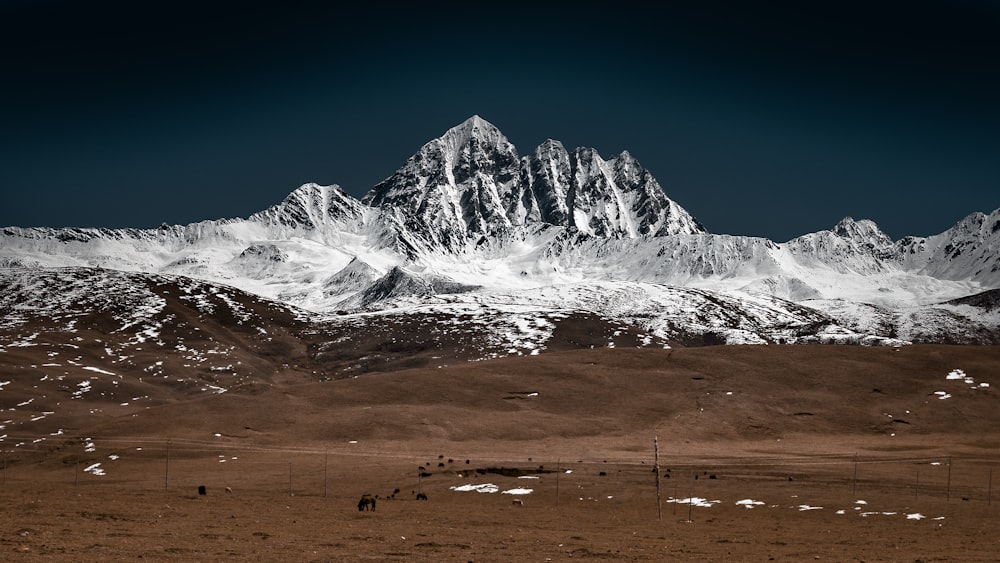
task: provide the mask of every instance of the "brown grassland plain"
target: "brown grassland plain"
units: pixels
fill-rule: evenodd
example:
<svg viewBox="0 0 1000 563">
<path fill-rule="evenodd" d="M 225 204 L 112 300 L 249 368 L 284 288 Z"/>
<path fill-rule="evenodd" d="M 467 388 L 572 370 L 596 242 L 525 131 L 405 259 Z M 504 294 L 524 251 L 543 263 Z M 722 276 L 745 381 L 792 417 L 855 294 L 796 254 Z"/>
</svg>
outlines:
<svg viewBox="0 0 1000 563">
<path fill-rule="evenodd" d="M 993 481 L 1000 483 L 1000 348 L 947 346 L 889 348 L 764 346 L 560 351 L 527 357 L 371 374 L 335 381 L 285 380 L 240 393 L 158 396 L 151 407 L 129 409 L 109 401 L 100 417 L 83 408 L 69 420 L 61 404 L 36 406 L 64 416 L 43 442 L 6 430 L 0 499 L 0 560 L 462 561 L 1000 561 L 1000 525 Z M 365 493 L 379 496 L 375 512 L 359 512 L 356 502 Z M 455 486 L 495 484 L 497 493 L 456 491 Z M 659 446 L 659 492 L 654 467 L 654 436 Z M 15 380 L 0 393 L 28 393 Z M 946 378 L 958 368 L 974 381 Z"/>
</svg>

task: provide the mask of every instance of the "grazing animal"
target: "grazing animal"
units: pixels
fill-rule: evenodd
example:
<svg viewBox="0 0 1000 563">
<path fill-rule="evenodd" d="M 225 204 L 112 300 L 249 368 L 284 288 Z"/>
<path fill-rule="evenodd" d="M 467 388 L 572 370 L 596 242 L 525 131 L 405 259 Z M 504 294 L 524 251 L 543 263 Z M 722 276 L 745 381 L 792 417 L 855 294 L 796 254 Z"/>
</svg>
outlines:
<svg viewBox="0 0 1000 563">
<path fill-rule="evenodd" d="M 521 499 L 513 499 L 512 502 L 512 506 L 523 506 L 523 500 Z"/>
<path fill-rule="evenodd" d="M 421 492 L 416 495 L 416 500 L 424 500 L 424 501 L 428 500 L 426 494 L 425 494 Z"/>
<path fill-rule="evenodd" d="M 363 494 L 358 504 L 358 510 L 363 512 L 366 508 L 371 511 L 375 511 L 376 499 L 370 494 Z"/>
</svg>

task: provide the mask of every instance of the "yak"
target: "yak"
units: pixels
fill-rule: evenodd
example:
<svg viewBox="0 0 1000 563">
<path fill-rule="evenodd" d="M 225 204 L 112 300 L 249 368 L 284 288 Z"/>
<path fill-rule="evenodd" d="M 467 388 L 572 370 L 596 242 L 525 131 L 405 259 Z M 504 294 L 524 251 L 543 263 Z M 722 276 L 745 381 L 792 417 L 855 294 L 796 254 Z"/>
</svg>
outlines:
<svg viewBox="0 0 1000 563">
<path fill-rule="evenodd" d="M 376 499 L 370 494 L 364 494 L 359 501 L 358 506 L 358 511 L 363 511 L 367 509 L 371 511 L 375 511 L 376 503 Z"/>
</svg>

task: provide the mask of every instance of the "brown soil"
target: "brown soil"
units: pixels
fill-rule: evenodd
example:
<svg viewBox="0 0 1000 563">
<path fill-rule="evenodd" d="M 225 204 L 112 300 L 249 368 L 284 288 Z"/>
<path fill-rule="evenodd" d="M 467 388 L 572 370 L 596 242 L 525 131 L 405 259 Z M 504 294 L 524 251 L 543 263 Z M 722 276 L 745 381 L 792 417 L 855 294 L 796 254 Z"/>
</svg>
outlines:
<svg viewBox="0 0 1000 563">
<path fill-rule="evenodd" d="M 999 347 L 912 346 L 899 349 L 844 347 L 721 347 L 671 350 L 628 349 L 551 352 L 538 356 L 364 375 L 353 379 L 322 381 L 290 376 L 221 395 L 192 394 L 183 388 L 141 386 L 151 399 L 126 406 L 92 393 L 84 403 L 50 393 L 5 417 L 22 416 L 25 409 L 56 413 L 38 421 L 5 429 L 0 525 L 0 560 L 107 561 L 111 560 L 402 561 L 555 561 L 578 560 L 683 561 L 1000 561 L 1000 525 L 992 492 L 993 469 L 1000 459 Z M 36 382 L 8 365 L 16 377 L 0 393 L 4 410 L 32 395 Z M 503 490 L 531 488 L 530 494 L 459 492 L 451 487 L 488 482 Z M 364 492 L 379 496 L 376 512 L 358 512 L 357 501 Z M 693 496 L 719 502 L 703 507 L 671 502 Z M 945 378 L 956 367 L 965 371 L 976 384 Z M 653 448 L 655 436 L 659 442 L 659 507 Z M 764 503 L 749 509 L 735 503 L 746 498 Z M 98 462 L 106 475 L 83 471 Z"/>
</svg>

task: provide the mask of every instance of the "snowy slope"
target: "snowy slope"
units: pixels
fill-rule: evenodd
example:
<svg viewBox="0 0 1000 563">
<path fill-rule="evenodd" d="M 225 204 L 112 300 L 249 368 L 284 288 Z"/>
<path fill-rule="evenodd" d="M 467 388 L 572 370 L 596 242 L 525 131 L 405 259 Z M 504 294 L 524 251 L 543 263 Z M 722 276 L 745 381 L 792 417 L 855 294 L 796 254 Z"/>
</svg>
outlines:
<svg viewBox="0 0 1000 563">
<path fill-rule="evenodd" d="M 928 237 L 906 237 L 897 243 L 897 253 L 902 264 L 905 269 L 941 279 L 956 280 L 969 279 L 994 288 L 1000 286 L 1000 208 L 987 215 L 979 212 L 971 214 L 943 233 Z"/>
</svg>

